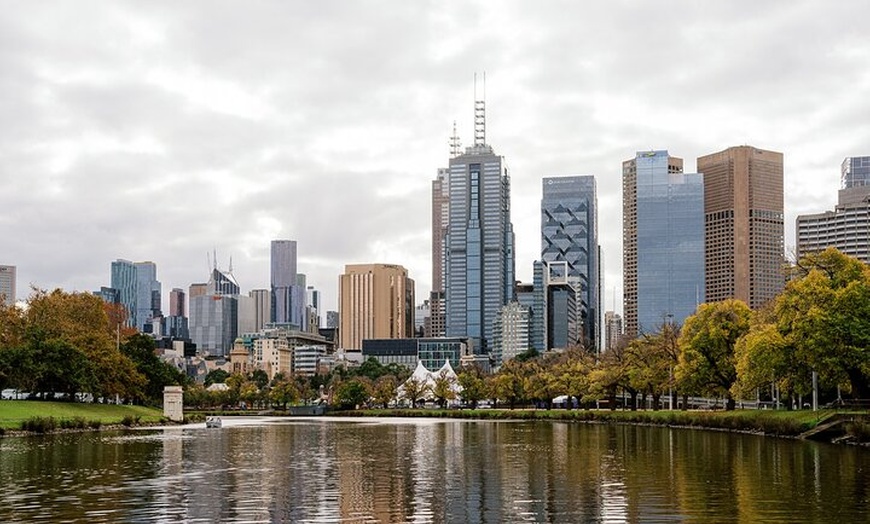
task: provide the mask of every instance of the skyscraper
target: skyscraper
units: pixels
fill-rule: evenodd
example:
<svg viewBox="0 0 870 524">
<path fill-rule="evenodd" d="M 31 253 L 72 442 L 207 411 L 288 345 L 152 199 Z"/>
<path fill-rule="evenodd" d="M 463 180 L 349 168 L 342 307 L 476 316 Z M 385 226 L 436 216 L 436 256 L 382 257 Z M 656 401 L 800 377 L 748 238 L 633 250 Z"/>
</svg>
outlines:
<svg viewBox="0 0 870 524">
<path fill-rule="evenodd" d="M 625 333 L 632 339 L 643 333 L 657 332 L 665 322 L 682 323 L 704 300 L 704 184 L 701 174 L 683 174 L 683 159 L 669 156 L 667 151 L 637 152 L 636 158 L 623 162 L 623 254 Z"/>
<path fill-rule="evenodd" d="M 607 311 L 605 314 L 605 350 L 611 350 L 616 348 L 623 333 L 623 329 L 622 316 L 612 311 Z"/>
<path fill-rule="evenodd" d="M 305 317 L 306 295 L 305 285 L 300 286 L 297 271 L 297 242 L 290 240 L 272 240 L 271 245 L 271 297 L 272 303 L 271 322 L 279 324 L 291 324 L 300 329 L 304 329 L 306 324 Z"/>
<path fill-rule="evenodd" d="M 262 330 L 267 323 L 271 322 L 271 292 L 267 289 L 254 289 L 249 292 L 249 296 L 254 300 L 254 331 L 258 332 Z"/>
<path fill-rule="evenodd" d="M 170 308 L 169 309 L 170 316 L 186 316 L 186 294 L 181 288 L 173 288 L 170 293 L 169 304 Z"/>
<path fill-rule="evenodd" d="M 449 169 L 439 167 L 436 179 L 432 183 L 432 250 L 431 254 L 432 264 L 432 289 L 429 300 L 430 311 L 428 324 L 425 330 L 425 337 L 440 337 L 445 336 L 446 332 L 444 277 L 445 239 L 449 222 Z"/>
<path fill-rule="evenodd" d="M 822 251 L 829 247 L 834 247 L 843 253 L 856 258 L 866 263 L 870 263 L 870 202 L 870 157 L 852 157 L 845 160 L 842 165 L 841 178 L 842 187 L 838 193 L 838 203 L 833 211 L 798 216 L 796 221 L 797 251 L 798 259 L 810 253 Z"/>
<path fill-rule="evenodd" d="M 345 266 L 345 274 L 340 276 L 339 289 L 340 348 L 348 350 L 361 350 L 363 339 L 400 338 L 410 338 L 414 336 L 414 281 L 408 277 L 408 271 L 403 266 L 387 264 L 357 264 Z"/>
<path fill-rule="evenodd" d="M 138 284 L 136 266 L 132 261 L 119 259 L 111 263 L 111 283 L 110 287 L 117 290 L 119 302 L 124 308 L 127 314 L 127 319 L 125 325 L 129 327 L 138 327 L 137 317 L 138 297 Z"/>
<path fill-rule="evenodd" d="M 0 301 L 1 301 L 8 306 L 14 306 L 16 299 L 16 266 L 6 265 L 0 265 Z"/>
<path fill-rule="evenodd" d="M 758 309 L 778 294 L 784 288 L 783 157 L 781 153 L 763 150 L 750 146 L 738 146 L 698 158 L 697 166 L 704 180 L 706 299 L 711 302 L 734 298 L 744 301 L 753 309 Z"/>
<path fill-rule="evenodd" d="M 485 143 L 485 113 L 483 101 L 475 101 L 475 144 L 449 161 L 449 205 L 445 257 L 446 336 L 451 337 L 467 337 L 474 339 L 473 345 L 475 353 L 488 353 L 496 313 L 513 298 L 515 271 L 514 234 L 510 216 L 510 179 L 504 158 L 495 154 L 492 147 Z"/>
<path fill-rule="evenodd" d="M 149 261 L 135 263 L 137 284 L 136 315 L 136 327 L 143 332 L 147 331 L 145 328 L 146 324 L 150 324 L 151 320 L 162 316 L 161 306 L 162 298 L 162 288 L 161 284 L 157 279 L 157 271 L 156 264 Z"/>
<path fill-rule="evenodd" d="M 191 295 L 190 302 L 189 330 L 191 339 L 197 346 L 197 351 L 201 354 L 221 356 L 228 356 L 238 335 L 239 321 L 239 299 L 240 287 L 231 271 L 223 271 L 214 266 L 206 287 L 206 294 Z"/>
<path fill-rule="evenodd" d="M 494 323 L 492 348 L 493 357 L 496 363 L 500 364 L 532 349 L 531 340 L 531 308 L 521 305 L 518 301 L 513 301 L 502 307 L 497 314 Z"/>
<path fill-rule="evenodd" d="M 597 195 L 595 178 L 591 176 L 544 177 L 541 206 L 541 222 L 542 260 L 546 262 L 567 262 L 567 278 L 577 293 L 576 302 L 577 318 L 585 347 L 595 350 L 599 347 L 600 298 L 597 223 Z"/>
</svg>

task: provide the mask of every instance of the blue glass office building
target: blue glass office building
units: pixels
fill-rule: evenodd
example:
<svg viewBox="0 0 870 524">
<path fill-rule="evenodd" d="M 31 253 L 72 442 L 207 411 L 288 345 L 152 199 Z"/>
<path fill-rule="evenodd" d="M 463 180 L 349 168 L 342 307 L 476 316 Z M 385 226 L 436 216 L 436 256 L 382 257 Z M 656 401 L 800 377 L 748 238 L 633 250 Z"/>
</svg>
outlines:
<svg viewBox="0 0 870 524">
<path fill-rule="evenodd" d="M 446 336 L 451 337 L 466 337 L 480 341 L 473 346 L 476 353 L 487 353 L 492 336 L 493 322 L 498 311 L 513 298 L 515 269 L 514 234 L 510 216 L 510 180 L 503 158 L 495 154 L 489 145 L 480 144 L 467 148 L 464 154 L 450 159 L 449 190 L 449 212 L 445 243 Z"/>
<path fill-rule="evenodd" d="M 600 329 L 599 278 L 600 269 L 598 255 L 597 210 L 596 180 L 593 176 L 545 177 L 542 182 L 541 223 L 542 261 L 547 262 L 567 262 L 569 280 L 576 290 L 576 312 L 583 343 L 587 348 L 594 349 L 598 347 Z M 567 321 L 567 319 L 554 318 L 554 321 Z"/>
<path fill-rule="evenodd" d="M 626 333 L 630 337 L 658 331 L 664 322 L 682 324 L 686 317 L 694 313 L 698 304 L 703 303 L 705 294 L 704 223 L 704 188 L 702 175 L 682 173 L 682 159 L 670 157 L 667 151 L 638 152 L 636 157 L 623 163 L 624 247 L 624 262 Z"/>
</svg>

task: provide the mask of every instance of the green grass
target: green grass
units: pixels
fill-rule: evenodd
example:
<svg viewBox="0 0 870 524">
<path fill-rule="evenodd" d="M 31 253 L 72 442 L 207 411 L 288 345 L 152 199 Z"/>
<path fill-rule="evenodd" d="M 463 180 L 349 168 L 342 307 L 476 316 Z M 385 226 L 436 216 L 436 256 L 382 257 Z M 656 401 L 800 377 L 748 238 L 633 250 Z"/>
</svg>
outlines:
<svg viewBox="0 0 870 524">
<path fill-rule="evenodd" d="M 143 423 L 158 422 L 162 419 L 162 411 L 141 406 L 90 404 L 62 402 L 13 400 L 15 401 L 0 401 L 0 428 L 8 430 L 19 430 L 24 422 L 37 417 L 42 418 L 50 417 L 57 420 L 58 427 L 78 427 L 84 419 L 92 428 L 98 423 L 104 425 L 122 423 L 125 419 L 130 420 L 138 420 Z"/>
<path fill-rule="evenodd" d="M 576 410 L 490 409 L 481 410 L 397 409 L 388 410 L 372 409 L 366 410 L 334 413 L 342 415 L 354 416 L 466 418 L 496 420 L 514 419 L 557 420 L 610 423 L 643 424 L 670 426 L 680 426 L 758 432 L 772 435 L 795 436 L 815 426 L 834 412 L 830 411 L 784 411 L 762 410 L 708 411 L 641 411 Z"/>
</svg>

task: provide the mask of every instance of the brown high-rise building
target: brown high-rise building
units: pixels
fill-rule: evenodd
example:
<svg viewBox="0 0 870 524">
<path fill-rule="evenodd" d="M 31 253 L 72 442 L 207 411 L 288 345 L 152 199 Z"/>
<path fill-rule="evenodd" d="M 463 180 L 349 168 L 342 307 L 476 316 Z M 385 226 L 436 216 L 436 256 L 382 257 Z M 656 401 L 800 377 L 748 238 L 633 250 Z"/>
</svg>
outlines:
<svg viewBox="0 0 870 524">
<path fill-rule="evenodd" d="M 704 178 L 706 301 L 713 302 L 734 298 L 744 301 L 753 309 L 759 308 L 780 293 L 784 287 L 783 162 L 783 153 L 763 150 L 750 146 L 738 146 L 698 158 L 697 168 Z"/>
<path fill-rule="evenodd" d="M 170 309 L 170 316 L 178 316 L 182 317 L 186 316 L 186 294 L 181 288 L 173 288 L 170 293 L 169 301 Z"/>
<path fill-rule="evenodd" d="M 424 325 L 424 337 L 444 337 L 446 332 L 446 318 L 444 304 L 445 295 L 444 286 L 444 241 L 448 225 L 449 199 L 449 189 L 448 185 L 449 169 L 439 167 L 437 177 L 432 183 L 432 288 L 429 299 L 430 313 L 428 319 Z"/>
<path fill-rule="evenodd" d="M 414 314 L 415 310 L 414 281 L 408 277 L 407 271 L 403 266 L 386 264 L 360 264 L 345 266 L 345 274 L 340 276 L 339 286 L 340 348 L 348 350 L 361 350 L 363 339 L 383 339 L 412 338 L 414 334 Z"/>
</svg>

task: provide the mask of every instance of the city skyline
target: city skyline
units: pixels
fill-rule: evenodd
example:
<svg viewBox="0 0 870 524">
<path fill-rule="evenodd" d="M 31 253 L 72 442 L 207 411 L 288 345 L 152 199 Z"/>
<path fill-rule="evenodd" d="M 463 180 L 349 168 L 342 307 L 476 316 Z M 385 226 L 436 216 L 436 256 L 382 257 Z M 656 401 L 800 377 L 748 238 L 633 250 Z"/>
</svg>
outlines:
<svg viewBox="0 0 870 524">
<path fill-rule="evenodd" d="M 739 144 L 756 144 L 785 154 L 785 252 L 793 252 L 795 216 L 828 210 L 835 206 L 842 159 L 867 154 L 870 132 L 858 123 L 866 112 L 862 88 L 870 84 L 862 66 L 870 49 L 860 30 L 836 22 L 870 14 L 870 5 L 795 3 L 786 8 L 737 2 L 719 6 L 562 6 L 556 11 L 509 2 L 496 14 L 484 3 L 470 2 L 455 10 L 388 3 L 390 16 L 349 3 L 335 8 L 267 4 L 242 11 L 216 5 L 209 9 L 121 4 L 107 10 L 88 3 L 23 5 L 0 21 L 0 32 L 12 44 L 0 61 L 6 102 L 0 108 L 6 122 L 16 122 L 0 134 L 4 166 L 0 235 L 5 239 L 3 263 L 17 266 L 18 298 L 25 299 L 31 285 L 89 292 L 106 284 L 105 264 L 118 258 L 155 261 L 164 289 L 187 288 L 211 268 L 206 255 L 217 248 L 223 265 L 230 256 L 244 291 L 269 287 L 269 240 L 294 237 L 300 245 L 299 269 L 323 294 L 324 310 L 337 310 L 337 280 L 344 264 L 367 262 L 401 263 L 418 283 L 418 301 L 429 295 L 431 269 L 431 177 L 444 162 L 454 119 L 463 144 L 473 143 L 473 72 L 487 70 L 488 138 L 510 162 L 518 280 L 528 282 L 540 247 L 538 226 L 541 174 L 595 173 L 598 185 L 603 263 L 602 310 L 622 310 L 620 162 L 638 150 L 669 149 L 688 159 Z M 289 35 L 271 20 L 302 21 L 306 30 Z M 211 29 L 216 22 L 224 27 L 222 42 L 245 42 L 227 49 L 216 43 Z M 562 49 L 582 59 L 556 60 L 550 49 Z M 685 172 L 699 171 L 688 161 Z"/>
</svg>

